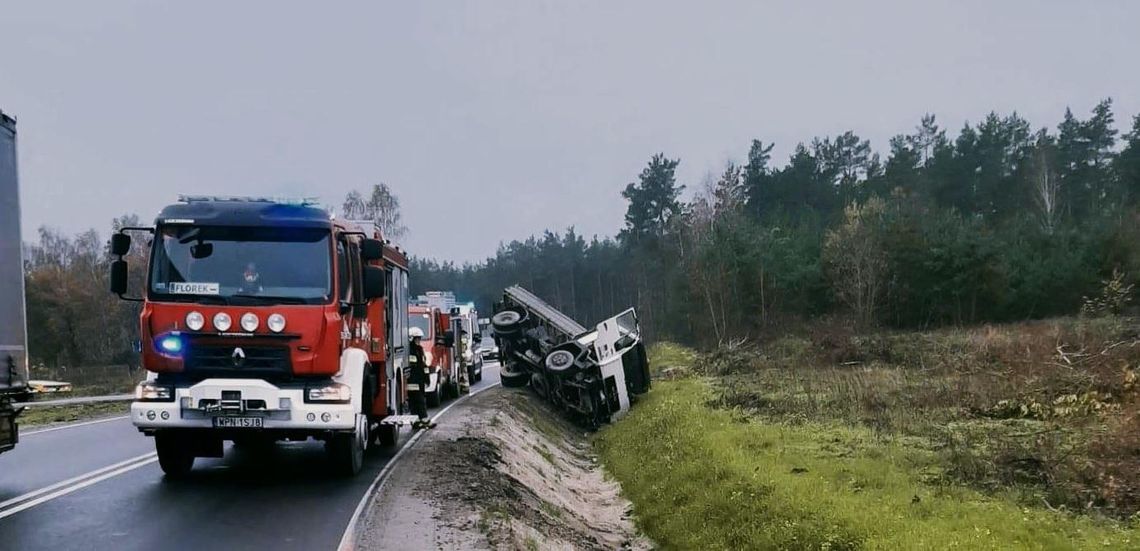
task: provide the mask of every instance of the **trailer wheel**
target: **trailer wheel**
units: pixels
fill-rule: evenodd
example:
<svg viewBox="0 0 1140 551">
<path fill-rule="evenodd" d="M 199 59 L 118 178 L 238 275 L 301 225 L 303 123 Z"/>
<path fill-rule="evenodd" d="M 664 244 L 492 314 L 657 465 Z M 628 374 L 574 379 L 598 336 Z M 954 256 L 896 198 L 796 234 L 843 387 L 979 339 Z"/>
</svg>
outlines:
<svg viewBox="0 0 1140 551">
<path fill-rule="evenodd" d="M 503 387 L 508 388 L 518 388 L 525 387 L 530 381 L 531 377 L 529 372 L 525 372 L 517 373 L 501 368 L 500 373 L 500 381 Z"/>
<path fill-rule="evenodd" d="M 165 475 L 171 478 L 180 478 L 186 476 L 192 469 L 195 457 L 189 446 L 175 435 L 160 432 L 155 435 L 155 443 L 159 464 Z"/>
<path fill-rule="evenodd" d="M 356 429 L 351 433 L 335 433 L 330 440 L 326 442 L 326 450 L 336 472 L 344 476 L 354 476 L 362 469 L 365 447 L 364 440 L 367 436 L 367 432 L 362 426 L 368 422 L 358 419 Z"/>
</svg>

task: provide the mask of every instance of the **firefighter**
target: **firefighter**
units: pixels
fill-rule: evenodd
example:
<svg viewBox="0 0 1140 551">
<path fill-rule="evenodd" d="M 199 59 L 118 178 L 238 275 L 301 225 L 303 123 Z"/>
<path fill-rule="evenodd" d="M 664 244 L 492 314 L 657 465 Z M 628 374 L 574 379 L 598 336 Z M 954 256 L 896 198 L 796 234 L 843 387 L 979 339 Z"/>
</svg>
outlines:
<svg viewBox="0 0 1140 551">
<path fill-rule="evenodd" d="M 413 327 L 409 329 L 410 342 L 409 351 L 409 359 L 410 373 L 408 383 L 417 387 L 415 391 L 409 393 L 413 413 L 418 416 L 418 421 L 413 425 L 413 429 L 430 428 L 434 425 L 428 421 L 426 401 L 426 389 L 429 384 L 429 374 L 424 352 L 420 342 L 424 334 L 421 328 Z"/>
<path fill-rule="evenodd" d="M 461 393 L 466 394 L 470 392 L 470 383 L 468 375 L 470 367 L 469 364 L 473 363 L 474 359 L 468 355 L 471 348 L 471 344 L 469 334 L 464 330 L 460 328 L 459 351 L 460 364 L 459 375 L 459 384 Z"/>
</svg>

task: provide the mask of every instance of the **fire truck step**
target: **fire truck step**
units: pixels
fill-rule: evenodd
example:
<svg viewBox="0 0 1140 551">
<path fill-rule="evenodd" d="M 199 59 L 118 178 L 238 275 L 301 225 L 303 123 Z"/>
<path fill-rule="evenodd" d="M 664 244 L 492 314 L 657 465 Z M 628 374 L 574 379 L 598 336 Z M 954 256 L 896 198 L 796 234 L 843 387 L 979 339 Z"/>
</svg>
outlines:
<svg viewBox="0 0 1140 551">
<path fill-rule="evenodd" d="M 378 422 L 382 425 L 396 425 L 401 426 L 414 424 L 419 418 L 415 415 L 395 415 L 386 417 Z"/>
</svg>

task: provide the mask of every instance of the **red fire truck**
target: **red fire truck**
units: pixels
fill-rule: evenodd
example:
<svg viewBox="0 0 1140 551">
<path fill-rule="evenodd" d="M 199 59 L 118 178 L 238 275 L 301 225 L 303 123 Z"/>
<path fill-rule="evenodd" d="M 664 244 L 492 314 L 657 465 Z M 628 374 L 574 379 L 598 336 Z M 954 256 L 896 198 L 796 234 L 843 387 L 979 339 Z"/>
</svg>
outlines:
<svg viewBox="0 0 1140 551">
<path fill-rule="evenodd" d="M 387 446 L 396 443 L 399 427 L 416 419 L 405 414 L 407 349 L 407 257 L 401 250 L 382 240 L 377 229 L 335 219 L 310 200 L 293 201 L 259 198 L 184 196 L 160 212 L 153 228 L 125 228 L 112 237 L 111 291 L 124 299 L 141 301 L 140 332 L 146 380 L 138 386 L 130 417 L 142 433 L 154 437 L 159 463 L 168 477 L 188 474 L 196 457 L 222 457 L 224 442 L 303 440 L 322 440 L 337 471 L 351 476 L 361 469 L 365 449 L 375 441 Z M 129 253 L 133 231 L 152 232 L 145 288 L 139 297 L 127 297 L 128 266 L 123 256 Z"/>
<path fill-rule="evenodd" d="M 424 392 L 428 407 L 438 407 L 445 398 L 457 396 L 458 380 L 453 346 L 454 336 L 450 330 L 447 315 L 442 313 L 437 307 L 422 305 L 410 305 L 408 314 L 410 327 L 417 327 L 423 331 L 424 335 L 422 339 L 426 362 L 429 367 L 429 382 L 423 390 L 413 383 L 408 385 L 408 392 Z"/>
</svg>

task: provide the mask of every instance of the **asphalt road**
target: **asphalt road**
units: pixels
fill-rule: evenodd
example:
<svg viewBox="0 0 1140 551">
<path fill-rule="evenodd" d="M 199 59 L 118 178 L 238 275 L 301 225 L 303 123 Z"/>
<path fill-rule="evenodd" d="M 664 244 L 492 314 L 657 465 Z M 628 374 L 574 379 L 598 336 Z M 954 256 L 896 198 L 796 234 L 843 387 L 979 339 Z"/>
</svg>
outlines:
<svg viewBox="0 0 1140 551">
<path fill-rule="evenodd" d="M 138 433 L 126 417 L 107 421 L 25 432 L 15 449 L 0 456 L 0 549 L 38 550 L 223 549 L 335 549 L 352 514 L 376 476 L 412 434 L 406 426 L 401 432 L 400 447 L 370 449 L 362 472 L 352 479 L 329 475 L 321 442 L 281 443 L 269 452 L 238 450 L 229 445 L 222 459 L 199 458 L 188 480 L 166 481 L 153 454 L 153 440 Z M 488 361 L 482 382 L 472 386 L 476 389 L 498 382 L 498 365 Z"/>
</svg>

